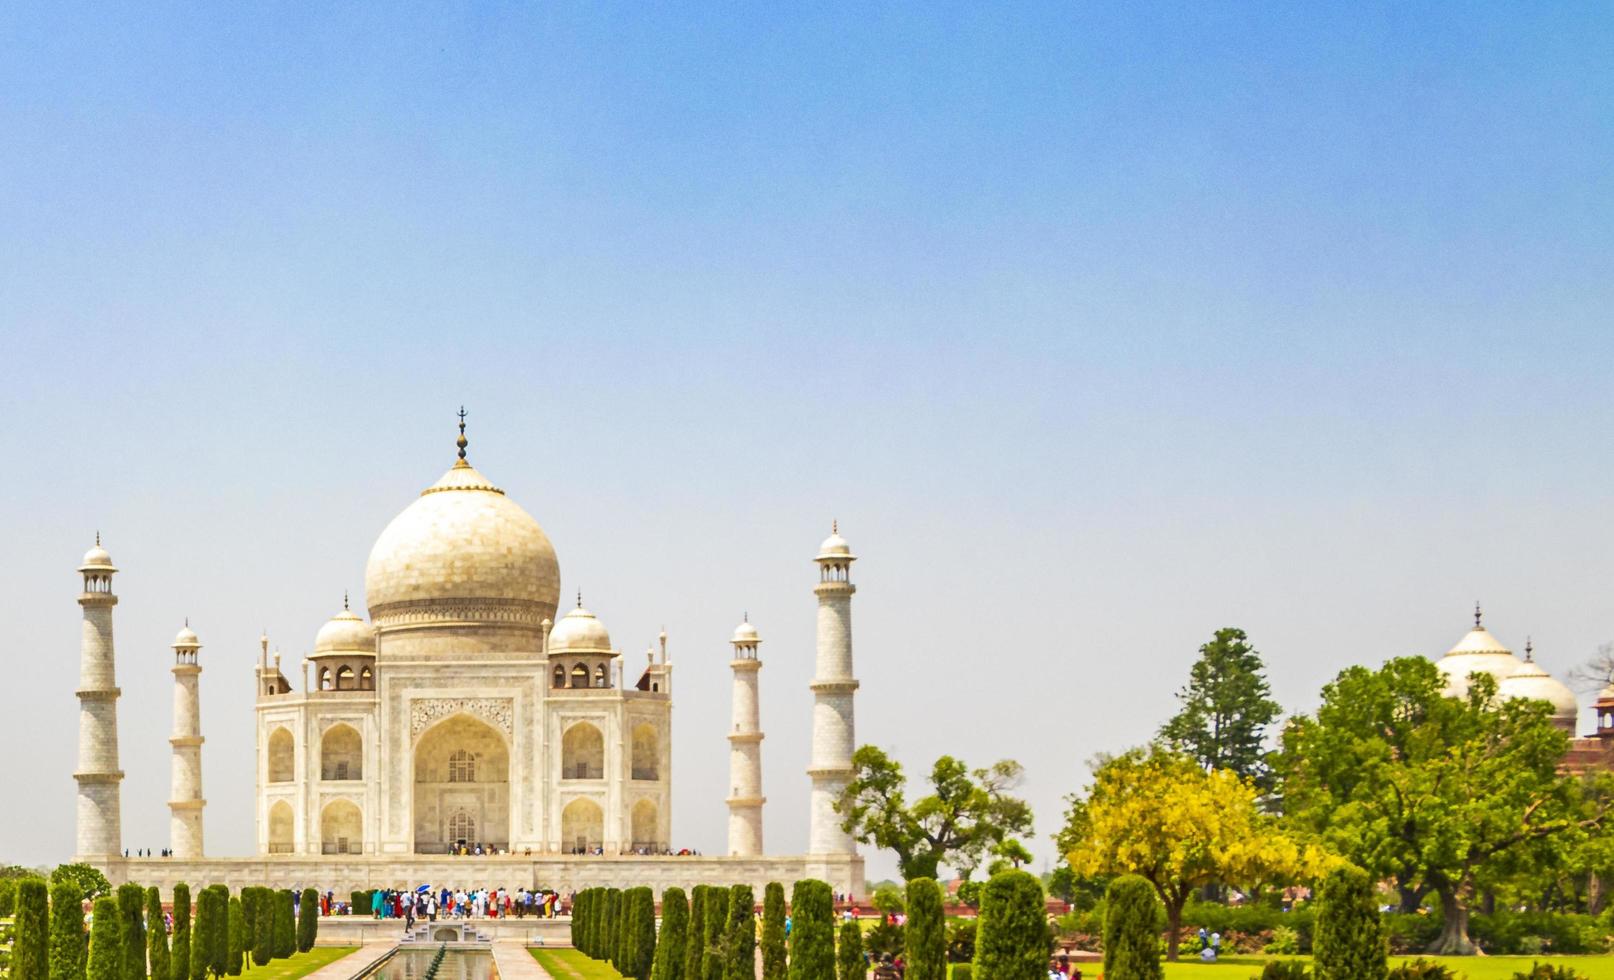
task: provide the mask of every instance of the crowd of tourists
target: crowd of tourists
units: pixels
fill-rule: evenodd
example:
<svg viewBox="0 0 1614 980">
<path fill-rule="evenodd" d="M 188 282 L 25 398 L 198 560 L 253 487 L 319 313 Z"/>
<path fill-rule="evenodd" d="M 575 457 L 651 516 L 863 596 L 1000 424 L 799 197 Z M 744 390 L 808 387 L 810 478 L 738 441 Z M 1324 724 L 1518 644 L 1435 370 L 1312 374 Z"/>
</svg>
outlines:
<svg viewBox="0 0 1614 980">
<path fill-rule="evenodd" d="M 415 891 L 376 890 L 371 893 L 369 914 L 375 919 L 402 919 L 411 925 L 417 920 L 480 918 L 554 918 L 568 911 L 571 901 L 552 889 L 473 888 L 468 890 L 444 887 L 438 890 L 423 886 Z M 335 903 L 334 894 L 327 892 L 322 901 L 322 912 Z"/>
</svg>

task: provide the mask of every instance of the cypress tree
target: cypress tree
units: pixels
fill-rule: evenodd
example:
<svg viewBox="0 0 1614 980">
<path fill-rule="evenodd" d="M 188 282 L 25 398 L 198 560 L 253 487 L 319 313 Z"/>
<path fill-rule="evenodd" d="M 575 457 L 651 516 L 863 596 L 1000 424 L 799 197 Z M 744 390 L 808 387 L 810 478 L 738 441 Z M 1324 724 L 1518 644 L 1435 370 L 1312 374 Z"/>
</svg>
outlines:
<svg viewBox="0 0 1614 980">
<path fill-rule="evenodd" d="M 230 976 L 240 976 L 243 969 L 243 946 L 245 930 L 244 911 L 240 897 L 232 897 L 228 900 L 227 909 L 226 932 L 227 953 L 225 973 Z"/>
<path fill-rule="evenodd" d="M 151 980 L 170 980 L 171 972 L 171 963 L 161 898 L 159 889 L 153 886 L 147 889 L 145 910 L 147 939 L 147 955 Z"/>
<path fill-rule="evenodd" d="M 702 980 L 703 976 L 702 968 L 704 952 L 705 918 L 707 886 L 697 885 L 692 888 L 689 915 L 685 935 L 685 954 L 681 980 Z"/>
<path fill-rule="evenodd" d="M 730 888 L 728 922 L 723 942 L 725 965 L 724 975 L 726 980 L 755 980 L 756 938 L 756 926 L 754 920 L 755 901 L 752 886 L 738 883 Z"/>
<path fill-rule="evenodd" d="M 49 980 L 86 980 L 86 939 L 83 920 L 83 894 L 78 884 L 70 879 L 63 879 L 50 887 Z"/>
<path fill-rule="evenodd" d="M 17 881 L 14 913 L 12 955 L 9 975 L 16 980 L 47 980 L 49 972 L 50 927 L 48 905 L 48 890 L 45 879 L 30 877 Z"/>
<path fill-rule="evenodd" d="M 652 980 L 682 980 L 686 948 L 689 908 L 683 889 L 672 887 L 664 891 L 662 897 L 662 924 L 656 939 L 655 955 L 652 967 Z"/>
<path fill-rule="evenodd" d="M 724 968 L 719 947 L 728 925 L 729 890 L 720 886 L 708 886 L 704 925 L 702 968 L 699 975 L 702 980 L 721 980 Z"/>
<path fill-rule="evenodd" d="M 124 955 L 122 964 L 124 980 L 146 980 L 146 950 L 144 920 L 144 892 L 138 884 L 126 883 L 117 888 L 117 896 L 120 924 L 120 934 L 124 947 Z"/>
<path fill-rule="evenodd" d="M 907 883 L 905 902 L 907 919 L 903 935 L 905 955 L 905 980 L 947 980 L 945 920 L 941 889 L 937 882 L 929 878 L 914 878 Z"/>
<path fill-rule="evenodd" d="M 636 889 L 625 889 L 621 896 L 616 936 L 616 953 L 614 963 L 620 973 L 627 977 L 633 974 L 634 949 L 633 944 L 634 916 L 636 912 Z"/>
<path fill-rule="evenodd" d="M 260 886 L 250 888 L 252 909 L 252 919 L 251 956 L 255 966 L 266 966 L 273 958 L 273 895 L 270 889 Z"/>
<path fill-rule="evenodd" d="M 646 885 L 636 889 L 635 914 L 632 923 L 633 970 L 632 975 L 638 980 L 650 980 L 655 960 L 657 937 L 655 914 L 655 897 L 652 889 Z"/>
<path fill-rule="evenodd" d="M 190 980 L 207 980 L 211 955 L 208 951 L 208 945 L 213 927 L 213 889 L 203 888 L 197 892 L 197 919 L 190 933 Z"/>
<path fill-rule="evenodd" d="M 1320 889 L 1313 939 L 1313 969 L 1316 980 L 1385 980 L 1388 975 L 1387 958 L 1387 942 L 1374 896 L 1373 881 L 1359 868 L 1348 866 L 1332 871 L 1325 879 Z"/>
<path fill-rule="evenodd" d="M 273 910 L 273 924 L 271 946 L 275 958 L 288 958 L 296 951 L 296 943 L 293 896 L 291 890 L 284 889 L 274 892 Z"/>
<path fill-rule="evenodd" d="M 600 959 L 615 965 L 620 946 L 620 935 L 621 929 L 620 920 L 623 909 L 621 889 L 609 888 L 606 893 L 606 901 L 607 915 L 601 927 L 600 941 L 601 951 Z"/>
<path fill-rule="evenodd" d="M 857 919 L 846 919 L 840 927 L 836 951 L 836 968 L 837 980 L 864 980 L 867 973 L 867 962 L 864 955 L 861 929 Z"/>
<path fill-rule="evenodd" d="M 832 893 L 827 883 L 814 879 L 805 879 L 794 883 L 790 908 L 792 927 L 789 939 L 788 980 L 835 980 L 835 953 Z"/>
<path fill-rule="evenodd" d="M 1035 877 L 1022 870 L 1012 869 L 997 873 L 983 886 L 974 970 L 980 980 L 1045 980 L 1051 946 L 1041 885 Z"/>
<path fill-rule="evenodd" d="M 317 939 L 319 912 L 319 894 L 314 888 L 305 888 L 301 895 L 298 910 L 297 948 L 299 952 L 306 952 L 312 949 Z"/>
<path fill-rule="evenodd" d="M 787 980 L 787 960 L 784 924 L 785 916 L 784 890 L 780 882 L 769 882 L 765 887 L 761 937 L 762 957 L 762 980 Z"/>
<path fill-rule="evenodd" d="M 191 914 L 191 899 L 189 887 L 184 883 L 179 883 L 174 886 L 173 899 L 173 930 L 170 955 L 170 975 L 173 980 L 190 980 Z"/>
<path fill-rule="evenodd" d="M 123 947 L 121 931 L 121 917 L 116 899 L 110 896 L 104 896 L 93 902 L 90 938 L 87 960 L 87 980 L 121 980 L 123 972 Z"/>
<path fill-rule="evenodd" d="M 0 918 L 9 918 L 14 915 L 15 887 L 18 879 L 8 878 L 0 878 Z"/>
<path fill-rule="evenodd" d="M 589 891 L 585 890 L 577 895 L 574 901 L 570 926 L 570 941 L 573 947 L 585 952 L 581 940 L 584 912 Z"/>
<path fill-rule="evenodd" d="M 1111 980 L 1162 980 L 1163 972 L 1160 962 L 1160 932 L 1162 925 L 1162 910 L 1153 886 L 1141 876 L 1127 875 L 1111 881 L 1106 894 L 1106 911 L 1103 925 L 1104 975 Z"/>
<path fill-rule="evenodd" d="M 208 968 L 216 978 L 227 974 L 229 955 L 229 904 L 230 894 L 227 886 L 220 884 L 208 887 L 207 891 L 211 898 L 213 923 L 209 933 L 208 955 L 209 959 Z"/>
</svg>

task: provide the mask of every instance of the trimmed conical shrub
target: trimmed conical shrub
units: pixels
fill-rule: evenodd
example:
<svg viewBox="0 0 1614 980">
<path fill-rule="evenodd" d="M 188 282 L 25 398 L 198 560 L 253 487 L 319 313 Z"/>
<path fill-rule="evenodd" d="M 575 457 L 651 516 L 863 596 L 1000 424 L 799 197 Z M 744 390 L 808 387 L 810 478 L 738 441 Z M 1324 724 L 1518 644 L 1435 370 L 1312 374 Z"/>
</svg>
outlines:
<svg viewBox="0 0 1614 980">
<path fill-rule="evenodd" d="M 50 930 L 48 904 L 48 888 L 43 878 L 29 877 L 19 881 L 16 887 L 10 976 L 16 980 L 47 980 L 49 971 L 48 951 Z"/>
<path fill-rule="evenodd" d="M 994 875 L 982 888 L 974 972 L 978 980 L 1046 980 L 1048 959 L 1051 950 L 1050 935 L 1046 919 L 1044 898 L 1040 883 L 1030 873 L 1020 870 L 1006 870 Z"/>
<path fill-rule="evenodd" d="M 245 931 L 245 922 L 241 899 L 233 896 L 227 902 L 227 939 L 226 974 L 230 976 L 240 976 L 243 970 Z"/>
<path fill-rule="evenodd" d="M 672 886 L 664 891 L 662 897 L 662 923 L 656 942 L 654 961 L 652 968 L 652 980 L 683 980 L 689 920 L 688 902 L 682 889 Z"/>
<path fill-rule="evenodd" d="M 1160 961 L 1160 933 L 1162 926 L 1162 908 L 1152 885 L 1139 875 L 1125 875 L 1111 882 L 1106 893 L 1106 909 L 1103 927 L 1104 957 L 1104 976 L 1110 980 L 1162 980 L 1163 972 Z"/>
<path fill-rule="evenodd" d="M 756 940 L 756 927 L 754 919 L 755 901 L 752 886 L 738 883 L 730 888 L 728 907 L 728 921 L 723 940 L 724 980 L 755 980 Z"/>
<path fill-rule="evenodd" d="M 905 967 L 904 980 L 947 980 L 946 953 L 946 932 L 941 887 L 931 878 L 914 878 L 907 883 L 905 901 L 907 920 L 904 929 Z"/>
<path fill-rule="evenodd" d="M 653 890 L 646 885 L 633 890 L 632 912 L 629 922 L 630 969 L 627 975 L 640 980 L 650 980 L 655 958 L 657 940 L 655 914 L 655 902 Z"/>
<path fill-rule="evenodd" d="M 219 884 L 208 887 L 207 892 L 211 896 L 213 925 L 209 933 L 208 952 L 208 967 L 215 977 L 227 975 L 229 956 L 229 906 L 230 894 L 227 886 Z"/>
<path fill-rule="evenodd" d="M 297 949 L 301 952 L 306 952 L 313 948 L 317 939 L 319 912 L 319 894 L 314 888 L 307 888 L 302 891 L 298 907 L 298 916 Z"/>
<path fill-rule="evenodd" d="M 112 896 L 104 896 L 93 902 L 89 947 L 87 957 L 87 980 L 121 980 L 123 973 L 122 961 L 124 950 L 122 939 L 121 918 L 117 901 Z"/>
<path fill-rule="evenodd" d="M 708 888 L 704 885 L 697 885 L 692 888 L 689 919 L 686 930 L 684 966 L 681 980 L 703 980 L 703 973 L 706 901 Z"/>
<path fill-rule="evenodd" d="M 854 919 L 846 919 L 840 926 L 835 956 L 837 980 L 864 980 L 868 971 L 862 941 L 862 933 L 859 923 Z"/>
<path fill-rule="evenodd" d="M 1387 943 L 1375 898 L 1373 882 L 1365 872 L 1355 867 L 1344 867 L 1329 873 L 1320 887 L 1313 937 L 1313 973 L 1316 980 L 1384 980 L 1388 976 Z"/>
<path fill-rule="evenodd" d="M 788 980 L 835 980 L 835 946 L 832 892 L 827 883 L 814 879 L 805 879 L 794 883 L 790 910 L 792 926 L 788 942 L 789 949 Z"/>
<path fill-rule="evenodd" d="M 147 941 L 146 945 L 150 977 L 154 980 L 171 980 L 171 963 L 161 898 L 159 888 L 151 887 L 146 890 L 145 920 Z"/>
<path fill-rule="evenodd" d="M 274 895 L 272 889 L 260 886 L 247 889 L 251 894 L 252 916 L 252 933 L 251 946 L 253 963 L 258 966 L 268 965 L 274 957 L 273 911 Z"/>
<path fill-rule="evenodd" d="M 786 980 L 788 968 L 785 930 L 784 925 L 786 916 L 783 885 L 778 882 L 769 882 L 764 889 L 764 906 L 761 935 L 762 961 L 762 980 Z"/>
<path fill-rule="evenodd" d="M 728 926 L 729 889 L 719 886 L 708 886 L 704 924 L 703 957 L 700 977 L 704 980 L 721 980 L 725 971 L 720 946 Z"/>
<path fill-rule="evenodd" d="M 276 959 L 287 958 L 296 953 L 296 936 L 293 893 L 288 888 L 274 892 L 273 912 L 272 951 Z"/>
<path fill-rule="evenodd" d="M 119 886 L 116 893 L 120 920 L 120 934 L 124 947 L 123 967 L 123 980 L 146 980 L 146 941 L 144 923 L 144 891 L 138 884 L 127 883 Z"/>
<path fill-rule="evenodd" d="M 50 887 L 49 980 L 86 980 L 86 938 L 83 919 L 83 893 L 79 885 L 72 880 L 62 879 Z"/>
<path fill-rule="evenodd" d="M 173 889 L 173 930 L 170 953 L 170 980 L 190 980 L 191 916 L 191 897 L 188 885 L 179 882 Z"/>
</svg>

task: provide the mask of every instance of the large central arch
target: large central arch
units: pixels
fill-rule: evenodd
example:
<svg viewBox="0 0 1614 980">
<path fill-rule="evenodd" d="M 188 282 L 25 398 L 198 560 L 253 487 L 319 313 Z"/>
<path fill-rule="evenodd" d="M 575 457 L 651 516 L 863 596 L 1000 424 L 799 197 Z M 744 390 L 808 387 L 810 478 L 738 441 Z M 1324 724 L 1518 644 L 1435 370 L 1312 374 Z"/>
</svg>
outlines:
<svg viewBox="0 0 1614 980">
<path fill-rule="evenodd" d="M 511 805 L 508 746 L 495 728 L 466 714 L 456 714 L 436 724 L 422 735 L 414 747 L 413 824 L 415 853 L 444 853 L 460 845 L 502 850 L 510 845 Z"/>
</svg>

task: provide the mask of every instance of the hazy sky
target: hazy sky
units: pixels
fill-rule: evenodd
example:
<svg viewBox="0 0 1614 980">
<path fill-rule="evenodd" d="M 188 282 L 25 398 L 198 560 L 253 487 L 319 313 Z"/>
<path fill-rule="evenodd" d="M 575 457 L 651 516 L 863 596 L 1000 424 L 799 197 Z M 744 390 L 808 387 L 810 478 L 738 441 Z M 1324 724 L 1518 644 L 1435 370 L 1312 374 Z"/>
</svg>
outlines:
<svg viewBox="0 0 1614 980">
<path fill-rule="evenodd" d="M 73 849 L 79 560 L 98 527 L 116 560 L 125 844 L 166 846 L 172 637 L 186 615 L 201 636 L 207 848 L 217 855 L 251 850 L 252 663 L 263 627 L 294 664 L 351 588 L 380 529 L 452 462 L 455 409 L 468 406 L 472 461 L 541 521 L 558 549 L 565 593 L 580 587 L 633 663 L 664 624 L 676 664 L 674 841 L 714 852 L 723 848 L 729 632 L 745 610 L 761 630 L 767 848 L 804 847 L 816 546 L 836 517 L 855 549 L 858 733 L 921 772 L 937 754 L 1025 763 L 1039 859 L 1092 755 L 1141 743 L 1167 718 L 1199 644 L 1226 624 L 1249 630 L 1286 708 L 1304 711 L 1340 667 L 1450 647 L 1479 598 L 1498 637 L 1562 674 L 1614 637 L 1614 406 L 1614 13 L 1605 5 L 743 5 L 268 5 L 7 5 L 0 6 L 0 550 L 9 800 L 0 810 L 0 861 L 57 862 Z"/>
</svg>

